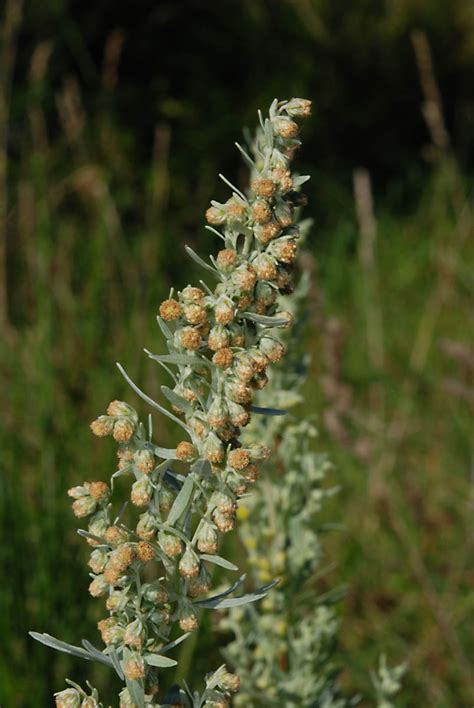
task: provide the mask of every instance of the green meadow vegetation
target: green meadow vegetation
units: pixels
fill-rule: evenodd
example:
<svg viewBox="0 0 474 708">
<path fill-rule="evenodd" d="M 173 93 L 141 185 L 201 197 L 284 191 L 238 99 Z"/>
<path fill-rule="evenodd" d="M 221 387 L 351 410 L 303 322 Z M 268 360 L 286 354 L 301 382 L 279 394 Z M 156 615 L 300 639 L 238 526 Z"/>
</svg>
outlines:
<svg viewBox="0 0 474 708">
<path fill-rule="evenodd" d="M 474 133 L 473 110 L 464 81 L 474 72 L 474 19 L 463 2 L 433 2 L 426 14 L 414 0 L 394 3 L 391 10 L 367 1 L 343 13 L 345 4 L 299 0 L 278 3 L 273 14 L 265 2 L 233 2 L 235 30 L 222 10 L 199 10 L 194 3 L 162 3 L 163 24 L 143 2 L 143 19 L 126 26 L 127 13 L 102 1 L 93 12 L 62 1 L 22 7 L 21 0 L 7 0 L 2 12 L 0 63 L 0 433 L 1 455 L 0 492 L 0 637 L 0 703 L 4 708 L 46 706 L 67 675 L 81 683 L 87 677 L 106 695 L 115 680 L 106 670 L 48 650 L 29 639 L 28 630 L 47 631 L 69 642 L 96 637 L 100 609 L 87 594 L 86 556 L 65 492 L 83 478 L 105 478 L 116 464 L 113 446 L 93 440 L 88 424 L 112 399 L 126 400 L 147 414 L 115 369 L 117 360 L 152 397 L 158 397 L 163 374 L 141 352 L 142 346 L 154 351 L 160 339 L 155 317 L 172 284 L 198 281 L 198 270 L 184 254 L 185 243 L 208 252 L 209 235 L 201 226 L 210 198 L 224 194 L 217 172 L 237 173 L 238 155 L 231 150 L 243 116 L 253 125 L 256 106 L 290 93 L 312 97 L 315 107 L 299 169 L 313 178 L 306 188 L 314 225 L 300 265 L 313 275 L 303 342 L 313 361 L 300 413 L 317 416 L 317 450 L 327 452 L 332 463 L 326 483 L 340 489 L 325 505 L 323 519 L 336 528 L 324 536 L 324 584 L 347 588 L 339 605 L 341 683 L 348 691 L 369 694 L 370 672 L 384 653 L 390 664 L 408 662 L 398 706 L 468 707 L 474 702 L 473 483 L 472 415 L 474 407 L 472 146 Z M 166 24 L 185 23 L 187 10 L 203 33 L 171 56 L 163 44 L 162 64 L 147 76 L 156 20 L 164 41 Z M 200 655 L 185 658 L 195 680 L 221 661 L 218 646 L 206 643 L 207 619 L 200 629 Z M 163 443 L 174 445 L 176 432 L 161 421 Z M 364 100 L 362 78 L 366 70 L 376 89 Z M 127 45 L 143 35 L 142 49 L 129 56 Z M 236 35 L 244 31 L 245 60 L 238 52 Z M 355 86 L 344 73 L 354 58 Z M 233 68 L 244 76 L 241 94 L 237 78 L 230 78 Z M 377 70 L 367 71 L 377 57 L 385 59 Z"/>
</svg>

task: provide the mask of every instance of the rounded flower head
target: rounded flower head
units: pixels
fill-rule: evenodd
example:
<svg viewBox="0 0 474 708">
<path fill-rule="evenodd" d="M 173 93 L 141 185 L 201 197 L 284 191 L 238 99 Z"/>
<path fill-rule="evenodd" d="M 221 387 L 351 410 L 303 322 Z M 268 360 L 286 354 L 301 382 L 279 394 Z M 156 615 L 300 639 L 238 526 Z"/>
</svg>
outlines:
<svg viewBox="0 0 474 708">
<path fill-rule="evenodd" d="M 216 530 L 209 522 L 203 522 L 198 532 L 198 539 L 197 546 L 200 552 L 203 553 L 215 554 L 217 552 L 218 544 L 218 538 Z"/>
<path fill-rule="evenodd" d="M 115 400 L 108 404 L 107 414 L 114 417 L 121 416 L 126 416 L 136 418 L 136 412 L 128 403 L 121 401 Z"/>
<path fill-rule="evenodd" d="M 230 340 L 230 336 L 228 330 L 222 325 L 218 324 L 212 328 L 209 334 L 208 340 L 208 344 L 209 348 L 215 351 L 223 348 L 227 348 L 229 344 Z"/>
<path fill-rule="evenodd" d="M 225 205 L 225 211 L 227 220 L 229 224 L 233 224 L 237 222 L 244 222 L 247 217 L 247 205 L 240 200 L 235 197 L 233 197 L 227 201 Z"/>
<path fill-rule="evenodd" d="M 200 562 L 198 557 L 191 547 L 189 545 L 179 562 L 179 571 L 182 576 L 186 578 L 192 578 L 196 577 L 199 573 L 200 567 Z"/>
<path fill-rule="evenodd" d="M 226 671 L 219 681 L 219 686 L 223 691 L 237 692 L 240 688 L 240 679 L 238 675 L 231 673 Z"/>
<path fill-rule="evenodd" d="M 60 692 L 55 694 L 55 701 L 57 708 L 80 708 L 81 704 L 81 696 L 79 692 L 74 688 L 67 688 Z"/>
<path fill-rule="evenodd" d="M 139 649 L 141 648 L 144 642 L 146 635 L 142 622 L 138 618 L 127 625 L 124 632 L 123 639 L 124 643 L 131 647 Z"/>
<path fill-rule="evenodd" d="M 131 496 L 131 500 L 134 505 L 139 507 L 143 507 L 149 504 L 153 493 L 153 486 L 149 478 L 145 475 L 144 475 L 132 485 Z"/>
<path fill-rule="evenodd" d="M 179 624 L 182 631 L 187 632 L 194 631 L 198 626 L 198 621 L 197 616 L 194 610 L 190 607 L 187 607 L 180 610 L 179 615 Z"/>
<path fill-rule="evenodd" d="M 100 481 L 96 481 L 87 483 L 87 487 L 89 495 L 97 502 L 103 502 L 108 500 L 110 496 L 110 489 L 107 483 Z"/>
<path fill-rule="evenodd" d="M 83 496 L 73 502 L 72 508 L 74 513 L 76 517 L 81 518 L 85 517 L 91 514 L 95 511 L 97 506 L 96 501 L 87 495 L 88 496 Z"/>
<path fill-rule="evenodd" d="M 108 435 L 112 434 L 114 427 L 114 422 L 113 418 L 105 415 L 101 415 L 90 424 L 90 428 L 95 435 L 99 437 L 104 437 Z"/>
<path fill-rule="evenodd" d="M 264 224 L 259 224 L 255 227 L 254 234 L 257 240 L 264 246 L 274 239 L 280 234 L 282 230 L 282 226 L 278 222 L 274 221 L 270 221 Z"/>
<path fill-rule="evenodd" d="M 225 325 L 230 324 L 234 320 L 235 314 L 234 309 L 230 303 L 225 301 L 219 301 L 214 310 L 214 315 L 215 319 L 218 324 Z"/>
<path fill-rule="evenodd" d="M 186 441 L 182 441 L 177 445 L 176 450 L 176 456 L 178 460 L 185 461 L 190 461 L 194 459 L 196 454 L 194 446 L 190 442 Z"/>
<path fill-rule="evenodd" d="M 100 632 L 103 641 L 106 645 L 117 644 L 123 640 L 124 632 L 124 627 L 121 626 L 117 618 L 113 617 L 108 617 L 98 622 L 97 626 Z"/>
<path fill-rule="evenodd" d="M 297 138 L 299 133 L 299 127 L 297 123 L 289 118 L 281 116 L 275 119 L 274 122 L 274 128 L 276 133 L 285 140 Z"/>
<path fill-rule="evenodd" d="M 220 349 L 213 355 L 212 361 L 217 367 L 225 369 L 231 366 L 233 361 L 233 354 L 231 349 L 227 347 Z"/>
<path fill-rule="evenodd" d="M 134 433 L 135 429 L 134 423 L 131 418 L 127 417 L 123 417 L 125 418 L 120 418 L 115 422 L 113 430 L 113 436 L 116 441 L 121 442 L 128 442 L 132 437 Z"/>
<path fill-rule="evenodd" d="M 202 289 L 188 285 L 189 286 L 185 287 L 181 293 L 181 298 L 185 304 L 196 303 L 201 303 L 205 297 L 205 293 Z"/>
<path fill-rule="evenodd" d="M 112 525 L 112 526 L 107 527 L 103 535 L 107 543 L 112 546 L 117 546 L 128 541 L 129 535 L 126 530 L 121 528 L 117 526 Z"/>
<path fill-rule="evenodd" d="M 217 254 L 216 261 L 218 267 L 222 272 L 227 273 L 231 272 L 234 268 L 237 262 L 237 252 L 233 249 L 223 249 Z"/>
<path fill-rule="evenodd" d="M 207 317 L 205 308 L 200 304 L 194 303 L 190 303 L 184 307 L 184 317 L 190 324 L 195 325 L 201 325 L 206 321 Z"/>
<path fill-rule="evenodd" d="M 285 110 L 290 116 L 306 118 L 311 115 L 312 102 L 309 99 L 293 98 L 285 105 Z"/>
<path fill-rule="evenodd" d="M 185 349 L 190 351 L 194 351 L 198 350 L 201 344 L 201 335 L 198 330 L 191 327 L 184 327 L 177 332 L 177 340 L 179 345 Z"/>
<path fill-rule="evenodd" d="M 92 597 L 98 597 L 104 595 L 108 591 L 109 587 L 108 583 L 105 579 L 104 575 L 99 575 L 90 583 L 89 588 L 89 592 Z"/>
<path fill-rule="evenodd" d="M 252 217 L 255 222 L 259 224 L 263 224 L 267 223 L 271 220 L 272 216 L 272 211 L 270 206 L 266 200 L 262 199 L 258 199 L 253 203 L 251 211 Z"/>
<path fill-rule="evenodd" d="M 127 679 L 132 680 L 139 680 L 145 677 L 146 672 L 144 659 L 141 655 L 135 652 L 127 659 L 123 668 L 124 673 Z"/>
<path fill-rule="evenodd" d="M 224 447 L 222 442 L 216 434 L 211 431 L 206 438 L 203 445 L 202 450 L 204 457 L 212 463 L 220 463 L 224 458 Z"/>
<path fill-rule="evenodd" d="M 141 515 L 137 524 L 136 531 L 137 535 L 142 539 L 146 541 L 152 540 L 156 534 L 156 524 L 153 515 L 148 512 Z"/>
<path fill-rule="evenodd" d="M 182 313 L 182 309 L 180 304 L 174 299 L 167 299 L 161 303 L 159 310 L 161 318 L 167 321 L 172 321 L 178 319 Z"/>
<path fill-rule="evenodd" d="M 224 208 L 215 206 L 212 206 L 207 209 L 206 214 L 206 219 L 209 224 L 216 225 L 222 225 L 226 220 L 226 212 Z"/>
<path fill-rule="evenodd" d="M 137 469 L 143 474 L 150 474 L 153 470 L 155 466 L 155 458 L 152 452 L 146 449 L 142 449 L 134 453 L 133 458 L 134 463 Z"/>
<path fill-rule="evenodd" d="M 266 178 L 260 178 L 253 181 L 251 186 L 252 190 L 257 196 L 269 198 L 273 195 L 276 190 L 277 186 L 273 180 Z"/>
<path fill-rule="evenodd" d="M 181 541 L 177 537 L 172 534 L 160 531 L 158 536 L 159 544 L 164 553 L 170 558 L 175 557 L 180 554 L 182 549 L 182 545 Z"/>
<path fill-rule="evenodd" d="M 293 181 L 291 177 L 291 172 L 285 168 L 281 167 L 276 167 L 272 173 L 273 178 L 279 183 L 280 187 L 283 192 L 287 192 L 293 188 Z"/>
<path fill-rule="evenodd" d="M 227 462 L 229 466 L 236 470 L 241 470 L 246 468 L 250 463 L 250 455 L 246 450 L 242 449 L 235 449 L 230 451 L 227 457 Z"/>
<path fill-rule="evenodd" d="M 136 552 L 137 558 L 141 563 L 146 563 L 154 558 L 155 554 L 153 547 L 150 543 L 145 541 L 137 542 L 136 548 Z"/>
</svg>

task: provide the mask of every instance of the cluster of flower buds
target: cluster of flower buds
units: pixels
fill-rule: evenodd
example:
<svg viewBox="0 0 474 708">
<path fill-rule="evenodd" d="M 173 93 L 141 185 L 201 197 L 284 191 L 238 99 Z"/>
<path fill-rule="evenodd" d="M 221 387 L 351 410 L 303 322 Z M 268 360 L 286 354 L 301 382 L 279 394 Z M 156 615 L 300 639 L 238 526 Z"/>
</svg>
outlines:
<svg viewBox="0 0 474 708">
<path fill-rule="evenodd" d="M 187 286 L 161 303 L 159 322 L 167 341 L 168 354 L 151 357 L 164 363 L 173 377 L 173 388 L 162 388 L 174 412 L 155 405 L 183 428 L 187 436 L 172 449 L 160 447 L 149 441 L 133 407 L 116 400 L 91 425 L 92 432 L 100 437 L 110 435 L 118 442 L 118 469 L 112 477 L 132 475 L 131 503 L 143 511 L 132 529 L 111 518 L 109 486 L 101 482 L 89 482 L 70 491 L 76 516 L 91 516 L 86 539 L 93 548 L 89 564 L 93 575 L 89 590 L 94 597 L 104 595 L 109 616 L 98 624 L 104 643 L 116 651 L 126 678 L 152 697 L 156 671 L 149 657 L 160 650 L 175 621 L 185 633 L 198 627 L 199 606 L 196 599 L 210 590 L 210 577 L 207 565 L 218 551 L 219 535 L 234 529 L 238 500 L 259 477 L 259 462 L 267 459 L 270 449 L 260 444 L 242 445 L 241 432 L 251 419 L 254 395 L 268 384 L 267 366 L 282 359 L 286 348 L 274 331 L 292 325 L 292 315 L 279 307 L 280 296 L 292 291 L 291 275 L 297 252 L 299 230 L 295 222 L 295 208 L 306 201 L 298 190 L 307 178 L 292 176 L 288 165 L 300 143 L 298 125 L 294 119 L 309 116 L 311 102 L 299 99 L 274 103 L 253 144 L 253 159 L 245 153 L 246 161 L 252 165 L 251 185 L 248 197 L 236 189 L 226 203 L 212 202 L 206 214 L 209 227 L 224 240 L 224 248 L 206 266 L 218 281 L 216 288 Z M 209 708 L 229 705 L 228 694 L 238 689 L 238 678 L 225 671 L 214 674 L 204 705 Z M 157 581 L 144 583 L 142 571 L 144 564 L 154 560 Z M 121 706 L 134 705 L 126 688 L 121 696 Z"/>
<path fill-rule="evenodd" d="M 55 694 L 55 702 L 57 708 L 102 708 L 102 703 L 99 702 L 99 697 L 96 689 L 92 688 L 90 695 L 79 686 L 70 682 L 71 687 Z"/>
</svg>

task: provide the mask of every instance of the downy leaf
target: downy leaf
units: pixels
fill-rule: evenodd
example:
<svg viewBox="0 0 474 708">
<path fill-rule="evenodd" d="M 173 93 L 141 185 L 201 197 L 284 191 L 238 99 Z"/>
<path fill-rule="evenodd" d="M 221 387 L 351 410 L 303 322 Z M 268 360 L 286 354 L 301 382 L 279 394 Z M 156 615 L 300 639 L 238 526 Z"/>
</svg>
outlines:
<svg viewBox="0 0 474 708">
<path fill-rule="evenodd" d="M 238 567 L 226 559 L 218 555 L 208 554 L 200 554 L 201 559 L 219 566 L 224 568 L 228 570 L 237 571 Z"/>
<path fill-rule="evenodd" d="M 276 316 L 269 316 L 261 315 L 254 313 L 245 312 L 242 316 L 259 324 L 263 325 L 267 327 L 279 327 L 288 326 L 288 320 L 285 318 L 279 318 Z"/>
<path fill-rule="evenodd" d="M 116 650 L 115 647 L 111 646 L 110 649 L 110 654 L 109 654 L 113 665 L 116 672 L 121 679 L 122 680 L 124 680 L 124 675 L 122 667 Z"/>
<path fill-rule="evenodd" d="M 201 601 L 194 602 L 194 605 L 201 606 L 201 603 L 209 602 L 219 600 L 227 596 L 236 590 L 244 581 L 246 577 L 246 574 L 242 574 L 240 578 L 233 583 L 228 589 L 219 594 L 206 599 Z"/>
<path fill-rule="evenodd" d="M 218 278 L 219 274 L 213 267 L 208 264 L 197 254 L 187 245 L 185 245 L 185 249 L 189 256 L 198 264 L 210 272 Z"/>
<path fill-rule="evenodd" d="M 192 478 L 188 476 L 182 488 L 176 498 L 167 517 L 167 524 L 171 526 L 174 525 L 181 516 L 187 507 L 190 501 L 194 487 L 194 482 Z"/>
<path fill-rule="evenodd" d="M 200 601 L 198 606 L 213 609 L 221 609 L 239 606 L 242 605 L 257 601 L 265 597 L 269 589 L 277 584 L 278 580 L 276 580 L 272 583 L 258 589 L 254 592 L 243 595 L 236 598 L 220 599 L 212 599 Z"/>
<path fill-rule="evenodd" d="M 162 668 L 168 668 L 177 665 L 177 661 L 166 656 L 159 654 L 145 654 L 144 657 L 145 662 L 149 665 Z"/>
<path fill-rule="evenodd" d="M 173 339 L 173 333 L 163 319 L 159 316 L 157 316 L 157 321 L 160 328 L 166 340 L 168 340 L 168 341 Z"/>
<path fill-rule="evenodd" d="M 132 380 L 125 371 L 123 367 L 117 362 L 117 366 L 120 372 L 132 388 L 143 400 L 156 409 L 178 424 L 188 432 L 190 432 L 188 428 L 181 420 L 171 413 L 165 408 L 156 402 L 152 399 L 139 388 Z"/>
<path fill-rule="evenodd" d="M 171 354 L 157 355 L 153 354 L 147 350 L 145 350 L 149 358 L 161 362 L 179 365 L 194 366 L 210 366 L 210 363 L 204 358 L 183 354 Z"/>
<path fill-rule="evenodd" d="M 205 477 L 209 475 L 212 471 L 210 462 L 206 459 L 200 458 L 192 465 L 191 469 L 194 474 L 199 477 Z"/>
<path fill-rule="evenodd" d="M 169 643 L 162 647 L 161 652 L 163 653 L 170 650 L 174 648 L 180 644 L 188 638 L 192 633 L 193 632 L 186 632 L 186 633 L 182 635 L 173 641 Z"/>
<path fill-rule="evenodd" d="M 138 681 L 126 679 L 126 685 L 129 693 L 132 700 L 136 705 L 137 708 L 144 708 L 144 689 L 142 685 Z"/>
<path fill-rule="evenodd" d="M 161 390 L 170 403 L 180 409 L 186 412 L 191 413 L 193 409 L 191 403 L 187 400 L 181 396 L 177 394 L 168 387 L 164 385 L 161 386 Z"/>
<path fill-rule="evenodd" d="M 251 407 L 251 411 L 256 414 L 274 416 L 280 416 L 284 415 L 288 413 L 288 411 L 284 409 L 280 409 L 261 407 L 256 406 L 252 405 Z"/>
<path fill-rule="evenodd" d="M 49 647 L 64 653 L 72 655 L 90 661 L 97 660 L 106 665 L 111 666 L 111 662 L 109 658 L 102 654 L 98 657 L 92 654 L 88 651 L 82 648 L 71 645 L 55 638 L 50 635 L 45 633 L 29 632 L 30 636 L 41 643 Z"/>
</svg>

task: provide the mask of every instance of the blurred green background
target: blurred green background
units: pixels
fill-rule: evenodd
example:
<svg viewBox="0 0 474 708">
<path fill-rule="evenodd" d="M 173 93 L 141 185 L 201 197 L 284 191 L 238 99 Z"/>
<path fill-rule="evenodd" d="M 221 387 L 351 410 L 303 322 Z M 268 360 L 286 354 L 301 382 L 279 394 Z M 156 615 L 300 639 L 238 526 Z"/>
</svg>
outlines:
<svg viewBox="0 0 474 708">
<path fill-rule="evenodd" d="M 277 97 L 305 96 L 314 100 L 314 116 L 306 126 L 298 169 L 311 175 L 307 213 L 316 220 L 306 259 L 314 274 L 306 342 L 315 360 L 307 411 L 318 414 L 321 446 L 336 463 L 330 480 L 342 489 L 325 514 L 344 528 L 326 537 L 327 560 L 335 564 L 327 582 L 349 586 L 341 612 L 341 679 L 348 690 L 368 691 L 368 672 L 384 651 L 392 662 L 410 661 L 400 706 L 469 707 L 474 703 L 473 636 L 474 459 L 471 440 L 474 400 L 472 179 L 474 172 L 474 4 L 469 0 L 228 0 L 220 3 L 186 0 L 138 0 L 134 3 L 6 0 L 1 9 L 0 86 L 0 526 L 0 704 L 5 708 L 51 706 L 51 692 L 62 688 L 65 675 L 111 690 L 111 677 L 104 671 L 57 654 L 27 639 L 28 629 L 43 630 L 75 644 L 83 635 L 96 642 L 101 606 L 87 595 L 86 557 L 64 492 L 73 483 L 110 474 L 114 464 L 113 445 L 92 439 L 87 424 L 114 397 L 137 403 L 113 365 L 118 359 L 151 395 L 159 394 L 159 375 L 140 350 L 162 346 L 154 317 L 171 284 L 181 286 L 199 276 L 183 255 L 185 242 L 204 252 L 215 248 L 203 226 L 203 213 L 210 199 L 227 197 L 216 175 L 221 171 L 244 187 L 246 178 L 233 144 L 244 125 L 254 126 L 256 110 Z M 210 649 L 194 665 L 195 681 L 220 660 Z M 170 444 L 175 432 L 157 419 L 157 434 Z"/>
</svg>

